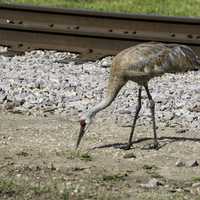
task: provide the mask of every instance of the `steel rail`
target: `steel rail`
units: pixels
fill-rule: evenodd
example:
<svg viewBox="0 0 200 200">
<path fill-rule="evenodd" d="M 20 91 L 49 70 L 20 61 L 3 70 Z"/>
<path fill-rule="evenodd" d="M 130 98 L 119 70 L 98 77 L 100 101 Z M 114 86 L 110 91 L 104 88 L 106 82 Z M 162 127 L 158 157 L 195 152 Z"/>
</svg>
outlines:
<svg viewBox="0 0 200 200">
<path fill-rule="evenodd" d="M 192 47 L 200 56 L 200 18 L 182 17 L 173 17 L 146 15 L 139 15 L 115 13 L 110 13 L 82 10 L 64 9 L 29 6 L 14 5 L 0 4 L 0 44 L 8 46 L 13 50 L 22 51 L 33 49 L 51 49 L 78 52 L 85 55 L 90 53 L 94 57 L 108 55 L 114 55 L 121 50 L 130 46 L 146 41 L 155 41 L 186 44 Z"/>
</svg>

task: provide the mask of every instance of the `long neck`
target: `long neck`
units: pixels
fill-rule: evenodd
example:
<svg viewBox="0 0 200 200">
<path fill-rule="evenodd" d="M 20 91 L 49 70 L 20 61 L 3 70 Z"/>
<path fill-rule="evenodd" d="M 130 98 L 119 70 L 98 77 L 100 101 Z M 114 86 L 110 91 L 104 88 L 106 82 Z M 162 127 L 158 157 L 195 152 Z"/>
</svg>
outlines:
<svg viewBox="0 0 200 200">
<path fill-rule="evenodd" d="M 109 106 L 112 102 L 113 100 L 114 102 L 115 96 L 109 96 L 107 97 L 102 101 L 98 104 L 92 108 L 87 112 L 87 116 L 90 118 L 92 118 L 100 111 L 104 109 Z"/>
<path fill-rule="evenodd" d="M 124 85 L 124 81 L 122 84 L 122 81 L 115 81 L 117 80 L 113 81 L 111 80 L 109 83 L 108 91 L 106 96 L 104 100 L 103 100 L 98 104 L 89 110 L 86 114 L 90 119 L 94 117 L 98 112 L 106 108 L 107 107 L 113 102 L 122 86 Z"/>
</svg>

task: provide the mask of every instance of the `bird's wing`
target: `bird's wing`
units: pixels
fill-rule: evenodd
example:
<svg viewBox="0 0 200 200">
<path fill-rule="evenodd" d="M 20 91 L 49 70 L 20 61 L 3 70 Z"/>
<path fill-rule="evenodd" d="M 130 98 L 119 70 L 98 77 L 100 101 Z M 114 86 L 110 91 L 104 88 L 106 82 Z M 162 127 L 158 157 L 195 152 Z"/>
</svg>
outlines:
<svg viewBox="0 0 200 200">
<path fill-rule="evenodd" d="M 144 52 L 144 53 L 143 57 L 142 55 L 139 56 L 143 59 L 137 59 L 136 57 L 137 61 L 135 62 L 130 62 L 130 64 L 127 69 L 127 73 L 135 74 L 135 76 L 143 76 L 151 74 L 160 74 L 165 73 L 165 72 L 167 68 L 170 63 L 170 55 L 172 51 L 172 50 L 168 48 L 164 48 L 158 52 L 151 52 L 148 54 Z"/>
</svg>

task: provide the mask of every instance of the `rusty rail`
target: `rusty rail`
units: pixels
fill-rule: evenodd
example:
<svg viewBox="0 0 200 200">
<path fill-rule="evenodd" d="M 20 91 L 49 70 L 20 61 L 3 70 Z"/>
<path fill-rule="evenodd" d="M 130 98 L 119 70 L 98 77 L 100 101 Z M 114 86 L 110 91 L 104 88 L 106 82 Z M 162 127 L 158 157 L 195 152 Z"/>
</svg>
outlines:
<svg viewBox="0 0 200 200">
<path fill-rule="evenodd" d="M 114 13 L 109 13 L 81 10 L 64 9 L 40 7 L 15 5 L 0 4 L 0 45 L 9 46 L 9 50 L 20 51 L 25 51 L 35 49 L 51 49 L 56 50 L 77 52 L 90 58 L 95 58 L 102 57 L 106 55 L 114 55 L 121 50 L 130 46 L 147 41 L 155 41 L 175 43 L 186 44 L 190 46 L 200 55 L 200 18 L 155 16 L 151 15 L 138 15 Z"/>
</svg>

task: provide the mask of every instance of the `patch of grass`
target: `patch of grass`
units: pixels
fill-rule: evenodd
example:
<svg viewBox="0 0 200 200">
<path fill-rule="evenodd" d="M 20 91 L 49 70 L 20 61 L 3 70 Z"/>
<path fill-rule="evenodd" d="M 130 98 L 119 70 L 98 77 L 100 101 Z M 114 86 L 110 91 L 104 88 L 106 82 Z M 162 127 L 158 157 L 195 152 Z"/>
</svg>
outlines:
<svg viewBox="0 0 200 200">
<path fill-rule="evenodd" d="M 83 0 L 29 0 L 0 0 L 0 3 L 18 3 L 38 5 L 61 7 L 73 8 L 90 9 L 101 11 L 126 12 L 124 13 L 135 13 L 156 14 L 162 15 L 181 16 L 200 16 L 200 0 L 181 0 L 183 1 L 175 0 L 138 0 Z"/>
<path fill-rule="evenodd" d="M 67 152 L 67 157 L 68 159 L 72 159 L 79 158 L 79 159 L 87 162 L 88 161 L 92 161 L 93 160 L 91 155 L 88 153 L 80 153 L 80 151 L 69 151 L 71 152 Z"/>
<path fill-rule="evenodd" d="M 113 196 L 111 192 L 106 191 L 105 193 L 101 193 L 98 188 L 96 188 L 89 184 L 84 183 L 80 184 L 77 182 L 67 186 L 66 185 L 67 182 L 60 182 L 60 179 L 57 179 L 46 182 L 42 182 L 36 183 L 31 180 L 32 181 L 21 181 L 13 179 L 6 179 L 4 180 L 0 180 L 0 198 L 1 200 L 6 199 L 36 199 L 47 200 L 45 199 L 52 200 L 74 200 L 72 199 L 83 200 L 88 199 L 105 200 L 118 199 Z"/>
<path fill-rule="evenodd" d="M 38 185 L 34 186 L 31 188 L 34 193 L 34 194 L 39 196 L 45 193 L 50 193 L 51 192 L 51 188 L 50 187 L 46 185 L 42 185 L 39 183 Z"/>
<path fill-rule="evenodd" d="M 70 198 L 70 192 L 65 188 L 62 195 L 63 195 L 63 200 L 69 200 Z"/>
<path fill-rule="evenodd" d="M 184 196 L 186 196 L 182 193 L 167 193 L 163 192 L 157 193 L 153 191 L 151 192 L 144 192 L 137 195 L 137 199 L 146 200 L 181 200 L 185 199 Z"/>
<path fill-rule="evenodd" d="M 65 188 L 62 194 L 62 196 L 63 200 L 70 200 L 74 199 L 81 200 L 89 199 L 102 200 L 115 200 L 119 199 L 119 195 L 115 195 L 111 192 L 106 189 L 107 188 L 97 187 L 91 187 L 91 185 L 84 183 L 86 184 L 81 184 L 73 185 L 66 187 Z"/>
<path fill-rule="evenodd" d="M 17 195 L 18 194 L 22 191 L 22 187 L 21 189 L 18 184 L 16 184 L 13 180 L 7 179 L 3 179 L 1 180 L 0 181 L 0 197 L 1 195 L 3 196 L 5 195 L 10 197 L 13 196 Z"/>
<path fill-rule="evenodd" d="M 121 174 L 123 175 L 117 174 L 113 174 L 115 175 L 103 175 L 102 178 L 103 181 L 118 181 L 125 180 L 125 177 L 127 177 L 127 174 Z"/>
<path fill-rule="evenodd" d="M 80 155 L 80 159 L 86 161 L 92 161 L 92 158 L 90 154 L 89 153 L 85 153 Z"/>
<path fill-rule="evenodd" d="M 192 182 L 200 182 L 200 176 L 196 176 L 198 177 L 192 177 Z"/>
<path fill-rule="evenodd" d="M 110 193 L 107 191 L 103 190 L 101 191 L 102 190 L 98 191 L 98 193 L 96 199 L 99 200 L 117 200 L 122 199 L 119 194 L 116 196 L 111 193 Z"/>
<path fill-rule="evenodd" d="M 0 199 L 38 199 L 39 196 L 41 200 L 42 199 L 47 199 L 52 200 L 56 197 L 60 198 L 59 190 L 53 186 L 56 184 L 54 182 L 47 184 L 43 183 L 35 183 L 28 181 L 28 182 L 24 180 L 20 180 L 13 178 L 12 179 L 8 178 L 5 178 L 0 180 Z"/>
</svg>

